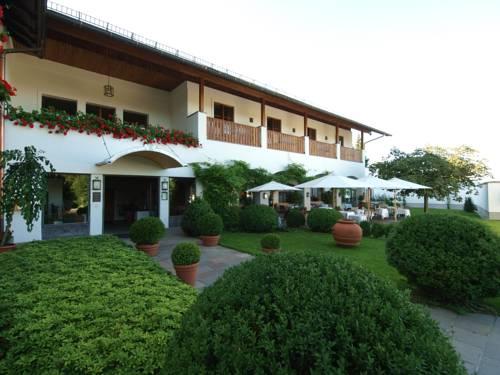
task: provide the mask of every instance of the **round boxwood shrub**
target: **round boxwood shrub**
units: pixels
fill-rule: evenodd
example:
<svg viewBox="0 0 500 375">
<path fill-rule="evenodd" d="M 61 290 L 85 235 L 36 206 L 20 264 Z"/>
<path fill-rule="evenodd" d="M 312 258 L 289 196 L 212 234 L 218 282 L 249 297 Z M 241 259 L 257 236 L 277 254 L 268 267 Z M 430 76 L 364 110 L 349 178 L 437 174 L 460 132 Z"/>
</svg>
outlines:
<svg viewBox="0 0 500 375">
<path fill-rule="evenodd" d="M 456 215 L 428 214 L 406 219 L 395 227 L 386 244 L 386 250 L 389 263 L 395 267 L 408 278 L 409 282 L 419 287 L 425 292 L 444 301 L 448 301 L 462 304 L 490 296 L 496 296 L 500 294 L 500 241 L 496 235 L 478 221 Z"/>
<path fill-rule="evenodd" d="M 331 231 L 334 224 L 340 219 L 342 219 L 342 214 L 336 210 L 330 209 L 325 209 L 317 208 L 311 210 L 307 218 L 307 224 L 312 231 L 317 232 L 324 232 L 326 233 Z"/>
<path fill-rule="evenodd" d="M 286 223 L 288 227 L 292 228 L 296 228 L 304 226 L 305 222 L 305 217 L 301 210 L 297 209 L 292 209 L 287 213 L 286 218 Z"/>
<path fill-rule="evenodd" d="M 225 208 L 220 214 L 223 221 L 224 229 L 228 231 L 235 231 L 239 230 L 240 224 L 240 216 L 241 208 L 238 206 L 232 206 Z"/>
<path fill-rule="evenodd" d="M 361 221 L 359 224 L 363 232 L 363 236 L 365 237 L 369 237 L 371 234 L 371 230 L 372 224 L 368 221 Z"/>
<path fill-rule="evenodd" d="M 194 264 L 199 262 L 201 254 L 199 247 L 195 243 L 189 242 L 181 242 L 176 245 L 173 250 L 171 255 L 172 263 L 175 265 L 189 265 Z"/>
<path fill-rule="evenodd" d="M 345 259 L 301 253 L 281 253 L 271 257 L 260 257 L 228 270 L 213 286 L 204 290 L 193 307 L 185 315 L 181 326 L 170 343 L 166 361 L 172 373 L 220 373 L 299 374 L 320 373 L 351 374 L 418 373 L 439 374 L 467 374 L 448 340 L 440 331 L 437 325 L 421 307 L 410 302 L 408 297 L 388 283 Z"/>
<path fill-rule="evenodd" d="M 206 215 L 206 214 L 213 213 L 213 211 L 208 202 L 200 198 L 197 198 L 189 205 L 184 213 L 181 223 L 181 227 L 185 234 L 189 236 L 198 237 L 201 233 L 200 234 L 199 222 L 200 218 Z"/>
<path fill-rule="evenodd" d="M 165 232 L 165 227 L 163 223 L 159 218 L 155 217 L 145 217 L 134 222 L 130 227 L 129 232 L 129 236 L 132 241 L 137 244 L 155 244 L 164 236 Z"/>
<path fill-rule="evenodd" d="M 199 229 L 200 235 L 205 236 L 216 236 L 220 235 L 223 229 L 223 224 L 222 220 L 220 216 L 214 213 L 209 213 L 199 218 Z"/>
<path fill-rule="evenodd" d="M 263 205 L 250 205 L 242 210 L 240 216 L 240 225 L 242 230 L 248 232 L 255 232 L 259 233 L 272 231 L 277 228 L 278 216 L 275 210 L 271 207 Z"/>
<path fill-rule="evenodd" d="M 375 238 L 379 238 L 385 236 L 385 225 L 380 223 L 374 222 L 372 225 L 371 230 L 372 236 Z"/>
<path fill-rule="evenodd" d="M 397 223 L 389 223 L 391 224 L 386 224 L 384 227 L 384 234 L 386 238 L 392 233 L 397 225 Z"/>
<path fill-rule="evenodd" d="M 271 249 L 276 250 L 280 249 L 280 243 L 281 241 L 279 236 L 275 234 L 266 234 L 261 240 L 261 244 L 262 248 L 267 249 Z"/>
</svg>

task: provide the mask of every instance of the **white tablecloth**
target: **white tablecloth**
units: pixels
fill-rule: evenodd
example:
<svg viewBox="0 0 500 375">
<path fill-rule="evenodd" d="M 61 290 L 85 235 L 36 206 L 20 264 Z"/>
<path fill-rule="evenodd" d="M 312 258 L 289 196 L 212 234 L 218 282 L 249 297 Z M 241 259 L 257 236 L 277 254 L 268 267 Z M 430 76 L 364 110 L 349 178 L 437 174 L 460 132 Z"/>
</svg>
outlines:
<svg viewBox="0 0 500 375">
<path fill-rule="evenodd" d="M 375 210 L 376 214 L 376 215 L 380 217 L 381 219 L 385 219 L 389 218 L 389 210 L 386 208 L 379 208 Z"/>
</svg>

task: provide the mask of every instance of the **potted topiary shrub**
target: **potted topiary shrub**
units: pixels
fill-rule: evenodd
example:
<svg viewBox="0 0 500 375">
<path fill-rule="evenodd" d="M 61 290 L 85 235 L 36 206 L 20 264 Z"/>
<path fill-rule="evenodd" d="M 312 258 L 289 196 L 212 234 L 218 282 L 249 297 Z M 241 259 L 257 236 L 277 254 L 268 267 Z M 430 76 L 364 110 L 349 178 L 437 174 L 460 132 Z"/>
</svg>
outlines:
<svg viewBox="0 0 500 375">
<path fill-rule="evenodd" d="M 210 213 L 205 215 L 199 219 L 200 238 L 203 246 L 217 246 L 219 242 L 221 233 L 223 229 L 223 225 L 222 218 L 218 215 L 214 213 Z"/>
<path fill-rule="evenodd" d="M 196 282 L 196 277 L 201 254 L 199 247 L 195 243 L 189 242 L 182 242 L 177 244 L 173 250 L 171 255 L 171 259 L 178 277 L 191 286 L 195 286 Z"/>
<path fill-rule="evenodd" d="M 165 233 L 165 228 L 163 223 L 158 217 L 145 217 L 133 223 L 130 228 L 129 233 L 130 239 L 136 244 L 136 248 L 144 252 L 150 256 L 155 256 L 158 254 L 159 246 L 159 241 Z"/>
<path fill-rule="evenodd" d="M 276 252 L 280 250 L 280 238 L 278 235 L 274 234 L 266 234 L 261 240 L 261 244 L 263 252 L 267 253 L 271 253 Z"/>
<path fill-rule="evenodd" d="M 200 198 L 196 198 L 187 208 L 183 215 L 181 223 L 181 227 L 185 234 L 189 236 L 196 237 L 200 236 L 199 220 L 204 216 L 209 213 L 214 213 L 208 202 L 205 200 Z"/>
<path fill-rule="evenodd" d="M 13 240 L 11 227 L 15 210 L 18 210 L 26 223 L 28 231 L 32 230 L 34 222 L 38 220 L 46 201 L 47 193 L 47 179 L 48 171 L 54 172 L 55 170 L 49 160 L 43 156 L 32 146 L 26 146 L 23 151 L 19 150 L 6 150 L 0 153 L 0 168 L 2 172 L 2 187 L 0 195 L 0 210 L 5 219 L 5 226 L 0 244 L 0 252 L 10 251 L 15 248 L 15 244 L 10 242 Z"/>
</svg>

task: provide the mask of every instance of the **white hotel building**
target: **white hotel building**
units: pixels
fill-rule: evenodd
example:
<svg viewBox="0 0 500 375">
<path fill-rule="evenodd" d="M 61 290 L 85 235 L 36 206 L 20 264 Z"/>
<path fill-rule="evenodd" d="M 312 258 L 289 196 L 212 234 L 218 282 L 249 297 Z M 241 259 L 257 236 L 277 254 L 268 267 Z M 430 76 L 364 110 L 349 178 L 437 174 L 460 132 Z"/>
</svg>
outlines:
<svg viewBox="0 0 500 375">
<path fill-rule="evenodd" d="M 28 111 L 52 108 L 74 114 L 78 111 L 105 116 L 110 114 L 126 122 L 158 125 L 191 133 L 199 139 L 200 147 L 192 148 L 177 144 L 143 144 L 142 140 L 116 139 L 109 135 L 100 137 L 71 131 L 66 135 L 50 133 L 46 128 L 17 126 L 6 118 L 1 125 L 2 149 L 21 149 L 27 145 L 35 145 L 52 162 L 57 172 L 49 181 L 48 204 L 32 232 L 28 232 L 21 218 L 16 215 L 13 229 L 15 242 L 45 239 L 63 235 L 111 233 L 123 223 L 128 223 L 144 215 L 158 215 L 167 227 L 175 222 L 192 194 L 200 194 L 202 188 L 196 181 L 190 164 L 196 162 L 225 162 L 231 160 L 244 160 L 254 167 L 263 167 L 275 173 L 291 163 L 299 163 L 312 173 L 331 171 L 343 176 L 365 176 L 364 151 L 353 148 L 353 134 L 389 135 L 382 131 L 310 105 L 259 85 L 172 49 L 76 11 L 40 0 L 15 1 L 5 16 L 6 27 L 11 33 L 11 51 L 3 55 L 3 77 L 19 91 L 12 99 L 12 106 L 21 106 Z M 75 210 L 75 191 L 84 191 L 88 209 Z M 112 85 L 113 95 L 104 96 L 104 85 Z"/>
</svg>

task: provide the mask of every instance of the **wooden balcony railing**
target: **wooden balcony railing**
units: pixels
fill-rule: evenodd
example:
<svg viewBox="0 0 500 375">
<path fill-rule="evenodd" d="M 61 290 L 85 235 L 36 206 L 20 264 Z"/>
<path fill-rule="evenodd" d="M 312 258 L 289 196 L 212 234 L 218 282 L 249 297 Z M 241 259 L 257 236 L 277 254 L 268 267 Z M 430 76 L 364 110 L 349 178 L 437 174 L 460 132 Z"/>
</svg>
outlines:
<svg viewBox="0 0 500 375">
<path fill-rule="evenodd" d="M 335 144 L 330 144 L 310 139 L 309 142 L 309 151 L 310 155 L 320 156 L 323 157 L 336 158 L 337 156 L 337 151 L 336 153 L 337 145 Z"/>
<path fill-rule="evenodd" d="M 355 149 L 341 146 L 340 151 L 341 160 L 343 160 L 357 162 L 362 162 L 362 152 L 363 151 Z"/>
<path fill-rule="evenodd" d="M 229 121 L 208 117 L 207 118 L 207 137 L 208 139 L 257 147 L 261 146 L 260 128 L 239 124 Z"/>
<path fill-rule="evenodd" d="M 269 149 L 273 149 L 291 152 L 300 153 L 305 153 L 304 138 L 286 134 L 279 132 L 267 130 L 267 136 L 267 145 Z"/>
</svg>

